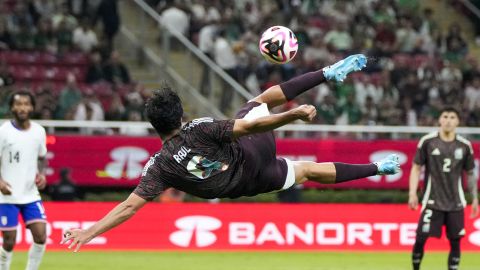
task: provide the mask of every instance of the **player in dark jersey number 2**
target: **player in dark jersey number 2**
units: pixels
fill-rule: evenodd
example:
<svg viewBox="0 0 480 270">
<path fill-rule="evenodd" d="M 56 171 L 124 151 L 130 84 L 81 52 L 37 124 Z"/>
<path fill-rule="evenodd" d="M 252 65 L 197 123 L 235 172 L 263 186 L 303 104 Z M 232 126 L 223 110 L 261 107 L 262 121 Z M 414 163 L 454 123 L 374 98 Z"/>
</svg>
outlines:
<svg viewBox="0 0 480 270">
<path fill-rule="evenodd" d="M 354 165 L 342 163 L 322 163 L 294 161 L 276 157 L 276 150 L 273 132 L 274 129 L 296 120 L 311 121 L 317 113 L 312 105 L 304 105 L 283 113 L 270 115 L 268 110 L 285 103 L 302 93 L 327 80 L 342 81 L 348 73 L 359 70 L 366 65 L 366 58 L 362 55 L 353 55 L 325 69 L 304 74 L 284 83 L 272 87 L 246 104 L 237 114 L 235 119 L 217 121 L 211 118 L 200 118 L 187 123 L 181 128 L 182 106 L 177 94 L 167 87 L 155 93 L 153 97 L 147 101 L 146 114 L 163 141 L 163 148 L 153 156 L 145 166 L 140 183 L 130 196 L 94 225 L 86 230 L 70 230 L 65 233 L 63 244 L 71 240 L 70 247 L 76 246 L 75 250 L 98 235 L 120 224 L 129 218 L 148 201 L 151 200 L 167 188 L 172 187 L 203 198 L 217 198 L 247 196 L 289 188 L 296 183 L 304 183 L 307 179 L 323 183 L 338 183 L 379 174 L 393 174 L 399 171 L 398 157 L 392 155 L 376 163 Z"/>
<path fill-rule="evenodd" d="M 471 217 L 478 216 L 477 178 L 474 173 L 474 159 L 472 146 L 470 142 L 461 136 L 456 134 L 455 130 L 459 123 L 459 115 L 455 108 L 446 108 L 441 111 L 439 119 L 440 131 L 423 136 L 419 142 L 411 172 L 410 179 L 409 205 L 410 209 L 417 209 L 418 205 L 417 191 L 421 166 L 425 166 L 425 191 L 422 202 L 422 211 L 417 230 L 416 240 L 413 248 L 412 257 L 413 270 L 418 270 L 423 257 L 425 244 L 429 236 L 440 237 L 443 225 L 447 226 L 446 231 L 451 246 L 448 262 L 448 270 L 457 270 L 460 259 L 460 239 L 465 235 L 464 222 L 464 208 L 466 204 L 462 184 L 462 175 L 465 170 L 468 176 L 468 185 L 473 199 Z"/>
</svg>

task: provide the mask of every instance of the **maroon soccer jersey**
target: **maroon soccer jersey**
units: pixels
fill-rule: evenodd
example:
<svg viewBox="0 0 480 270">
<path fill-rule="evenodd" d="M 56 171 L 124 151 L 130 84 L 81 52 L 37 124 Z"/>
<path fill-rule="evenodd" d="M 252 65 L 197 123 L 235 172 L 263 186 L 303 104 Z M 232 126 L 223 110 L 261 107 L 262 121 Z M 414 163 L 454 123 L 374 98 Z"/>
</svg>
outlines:
<svg viewBox="0 0 480 270">
<path fill-rule="evenodd" d="M 134 193 L 145 199 L 150 200 L 154 198 L 168 187 L 172 187 L 202 198 L 221 198 L 225 197 L 234 198 L 242 196 L 250 196 L 282 188 L 287 172 L 287 167 L 283 159 L 277 160 L 275 154 L 275 144 L 272 132 L 262 133 L 243 137 L 235 141 L 233 139 L 233 127 L 235 120 L 215 120 L 211 118 L 199 118 L 186 124 L 177 135 L 164 142 L 163 148 L 150 158 L 143 171 L 141 181 Z"/>
<path fill-rule="evenodd" d="M 199 118 L 186 124 L 177 135 L 164 142 L 163 148 L 150 158 L 144 169 L 140 183 L 134 193 L 145 199 L 150 200 L 154 198 L 168 187 L 172 187 L 202 198 L 234 198 L 242 196 L 250 196 L 281 189 L 284 185 L 288 169 L 285 160 L 276 158 L 276 150 L 273 132 L 260 133 L 242 137 L 236 140 L 233 139 L 233 128 L 235 120 L 215 120 L 211 118 Z M 241 118 L 260 103 L 250 102 L 245 105 L 235 117 Z"/>
<path fill-rule="evenodd" d="M 462 210 L 466 204 L 465 198 L 463 193 L 462 176 L 463 172 L 474 169 L 474 158 L 471 143 L 460 135 L 456 135 L 456 139 L 450 142 L 446 142 L 440 139 L 438 132 L 434 132 L 424 136 L 419 142 L 414 161 L 416 164 L 425 165 L 425 192 L 422 203 L 424 207 L 444 211 L 455 211 Z"/>
</svg>

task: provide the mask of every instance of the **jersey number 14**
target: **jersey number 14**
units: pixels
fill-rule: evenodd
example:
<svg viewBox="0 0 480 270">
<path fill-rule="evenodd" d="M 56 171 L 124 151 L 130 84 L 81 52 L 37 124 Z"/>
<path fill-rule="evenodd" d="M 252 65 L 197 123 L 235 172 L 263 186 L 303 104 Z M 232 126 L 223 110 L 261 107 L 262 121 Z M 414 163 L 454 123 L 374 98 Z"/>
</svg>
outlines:
<svg viewBox="0 0 480 270">
<path fill-rule="evenodd" d="M 9 152 L 9 162 L 12 163 L 15 161 L 18 163 L 20 162 L 20 156 L 19 151 L 15 152 L 16 153 Z"/>
</svg>

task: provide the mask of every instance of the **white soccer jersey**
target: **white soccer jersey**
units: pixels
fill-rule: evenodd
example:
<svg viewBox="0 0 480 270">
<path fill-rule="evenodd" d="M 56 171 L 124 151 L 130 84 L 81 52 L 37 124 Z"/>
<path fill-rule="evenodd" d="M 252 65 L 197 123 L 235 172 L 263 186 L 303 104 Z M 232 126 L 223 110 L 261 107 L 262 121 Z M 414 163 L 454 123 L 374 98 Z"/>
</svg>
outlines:
<svg viewBox="0 0 480 270">
<path fill-rule="evenodd" d="M 0 144 L 1 166 L 0 171 L 2 179 L 11 185 L 12 195 L 4 195 L 0 193 L 0 203 L 24 204 L 40 200 L 40 196 L 35 183 L 35 178 L 38 171 L 38 157 L 45 157 L 47 152 L 46 143 L 46 133 L 44 128 L 31 120 L 29 130 L 20 130 L 15 127 L 10 120 L 0 126 Z"/>
</svg>

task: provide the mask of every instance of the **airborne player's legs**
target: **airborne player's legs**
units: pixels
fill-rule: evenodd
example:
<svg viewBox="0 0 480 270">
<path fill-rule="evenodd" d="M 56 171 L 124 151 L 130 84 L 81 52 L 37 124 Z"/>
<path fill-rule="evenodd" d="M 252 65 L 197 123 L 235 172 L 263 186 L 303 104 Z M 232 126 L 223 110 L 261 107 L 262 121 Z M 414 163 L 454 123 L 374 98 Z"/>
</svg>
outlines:
<svg viewBox="0 0 480 270">
<path fill-rule="evenodd" d="M 279 189 L 286 189 L 294 185 L 310 180 L 322 183 L 330 184 L 343 182 L 380 174 L 393 174 L 399 171 L 398 157 L 394 155 L 388 157 L 380 162 L 367 164 L 323 163 L 300 161 L 292 161 L 281 158 L 276 158 L 276 152 L 273 131 L 254 136 L 259 140 L 240 139 L 240 143 L 246 152 L 251 152 L 250 148 L 255 148 L 259 155 L 251 155 L 252 159 L 256 159 L 255 163 L 265 165 L 259 174 L 260 181 L 273 181 L 270 179 L 281 179 L 282 183 L 272 183 Z M 288 81 L 272 87 L 250 101 L 237 113 L 236 118 L 256 118 L 270 114 L 268 110 L 286 103 L 306 91 L 328 80 L 343 81 L 349 73 L 360 70 L 366 66 L 367 59 L 363 54 L 356 54 L 348 57 L 324 69 L 304 74 L 294 78 Z M 256 157 L 262 157 L 261 161 Z"/>
<path fill-rule="evenodd" d="M 352 55 L 332 65 L 317 71 L 307 73 L 296 77 L 286 82 L 271 87 L 258 96 L 251 100 L 260 103 L 266 103 L 269 109 L 279 106 L 286 103 L 306 91 L 328 80 L 334 80 L 332 81 L 342 82 L 349 73 L 360 70 L 366 66 L 367 60 L 365 56 L 361 54 Z"/>
</svg>

